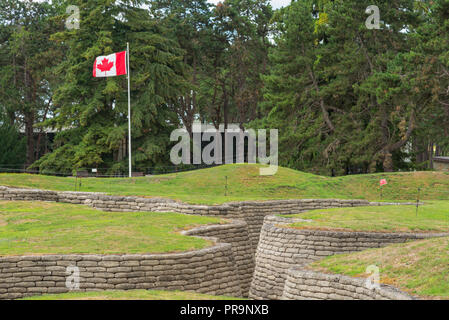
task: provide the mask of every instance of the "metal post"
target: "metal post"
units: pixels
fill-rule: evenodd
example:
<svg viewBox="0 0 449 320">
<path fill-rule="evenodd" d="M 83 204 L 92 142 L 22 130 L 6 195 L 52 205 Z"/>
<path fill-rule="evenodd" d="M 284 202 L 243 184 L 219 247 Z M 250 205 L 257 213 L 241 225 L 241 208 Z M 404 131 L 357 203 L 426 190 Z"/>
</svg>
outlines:
<svg viewBox="0 0 449 320">
<path fill-rule="evenodd" d="M 129 56 L 129 43 L 127 43 L 127 55 L 126 53 L 127 59 L 127 69 L 128 89 L 128 123 L 129 149 L 129 176 L 131 179 L 132 175 L 132 162 L 131 133 L 131 114 L 130 93 L 130 77 Z"/>
</svg>

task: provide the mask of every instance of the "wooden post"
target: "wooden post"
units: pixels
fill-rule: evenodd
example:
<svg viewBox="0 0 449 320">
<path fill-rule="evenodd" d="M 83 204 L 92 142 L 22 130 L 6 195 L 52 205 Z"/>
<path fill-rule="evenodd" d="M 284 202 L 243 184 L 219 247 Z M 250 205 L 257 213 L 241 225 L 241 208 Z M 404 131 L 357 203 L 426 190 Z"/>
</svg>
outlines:
<svg viewBox="0 0 449 320">
<path fill-rule="evenodd" d="M 416 211 L 416 218 L 418 215 L 419 206 L 420 192 L 420 188 L 418 188 L 417 198 Z"/>
<path fill-rule="evenodd" d="M 229 177 L 225 176 L 226 183 L 225 184 L 225 196 L 227 196 L 228 188 L 228 178 Z"/>
</svg>

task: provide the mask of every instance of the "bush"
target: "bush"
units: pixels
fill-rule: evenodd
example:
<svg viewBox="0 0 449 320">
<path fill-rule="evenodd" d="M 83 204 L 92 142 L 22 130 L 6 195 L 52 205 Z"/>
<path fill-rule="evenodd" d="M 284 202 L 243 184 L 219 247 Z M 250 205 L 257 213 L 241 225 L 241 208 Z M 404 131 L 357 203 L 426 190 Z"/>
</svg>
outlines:
<svg viewBox="0 0 449 320">
<path fill-rule="evenodd" d="M 0 127 L 0 168 L 22 169 L 26 160 L 26 142 L 24 137 L 22 137 L 16 127 L 6 124 L 2 124 Z"/>
</svg>

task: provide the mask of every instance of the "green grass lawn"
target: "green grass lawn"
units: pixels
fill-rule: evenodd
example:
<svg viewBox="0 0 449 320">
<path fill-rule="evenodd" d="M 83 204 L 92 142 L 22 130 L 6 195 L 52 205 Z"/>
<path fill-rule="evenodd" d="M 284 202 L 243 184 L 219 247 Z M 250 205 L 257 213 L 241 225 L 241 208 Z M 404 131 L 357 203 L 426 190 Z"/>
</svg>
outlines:
<svg viewBox="0 0 449 320">
<path fill-rule="evenodd" d="M 366 272 L 368 266 L 374 265 L 380 268 L 380 279 L 381 283 L 393 285 L 398 288 L 411 294 L 425 298 L 444 299 L 449 299 L 449 238 L 436 238 L 427 240 L 417 241 L 402 244 L 392 245 L 384 248 L 376 249 L 372 249 L 355 253 L 331 256 L 319 261 L 313 263 L 309 268 L 329 273 L 342 274 L 357 277 L 366 277 L 370 276 Z"/>
<path fill-rule="evenodd" d="M 355 231 L 394 232 L 449 232 L 449 201 L 426 201 L 425 205 L 420 207 L 416 217 L 416 206 L 386 206 L 344 208 L 316 210 L 292 216 L 303 219 L 312 220 L 309 222 L 297 222 L 290 225 L 292 227 L 302 229 L 312 228 L 313 229 L 325 229 Z"/>
<path fill-rule="evenodd" d="M 259 176 L 259 165 L 243 164 L 234 164 L 188 172 L 130 179 L 126 178 L 82 178 L 81 191 L 98 192 L 119 195 L 130 195 L 155 197 L 160 196 L 184 201 L 189 203 L 216 204 L 233 201 L 278 199 L 323 198 L 359 199 L 380 200 L 379 179 L 386 178 L 389 184 L 383 187 L 384 200 L 411 200 L 416 199 L 418 187 L 422 188 L 421 193 L 421 198 L 427 200 L 444 200 L 449 199 L 449 172 L 418 172 L 358 175 L 333 178 L 315 175 L 280 167 L 276 175 L 272 176 Z M 22 174 L 0 174 L 0 185 L 63 191 L 75 191 L 75 178 Z M 228 193 L 225 197 L 225 177 L 228 177 Z"/>
<path fill-rule="evenodd" d="M 172 291 L 139 290 L 128 290 L 126 291 L 111 291 L 89 292 L 75 292 L 60 294 L 53 294 L 29 297 L 21 299 L 19 300 L 244 300 L 240 298 L 221 296 L 215 296 L 196 293 L 192 292 Z"/>
<path fill-rule="evenodd" d="M 131 213 L 125 213 L 103 212 L 81 205 L 42 202 L 0 201 L 0 256 L 16 255 L 59 254 L 77 253 L 84 254 L 120 254 L 181 252 L 210 246 L 211 242 L 199 238 L 181 235 L 177 231 L 195 226 L 206 224 L 220 223 L 220 219 L 198 216 L 191 216 L 174 213 L 151 213 L 147 212 Z"/>
</svg>

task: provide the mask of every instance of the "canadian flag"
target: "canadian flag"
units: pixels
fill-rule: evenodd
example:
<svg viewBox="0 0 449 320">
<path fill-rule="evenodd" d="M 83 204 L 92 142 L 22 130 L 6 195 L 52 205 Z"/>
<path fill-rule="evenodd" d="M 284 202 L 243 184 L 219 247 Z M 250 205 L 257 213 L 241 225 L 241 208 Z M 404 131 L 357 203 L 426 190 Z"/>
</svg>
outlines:
<svg viewBox="0 0 449 320">
<path fill-rule="evenodd" d="M 116 53 L 106 56 L 100 56 L 96 58 L 93 67 L 93 77 L 109 77 L 123 75 L 127 74 L 126 57 L 126 50 L 121 52 Z"/>
</svg>

